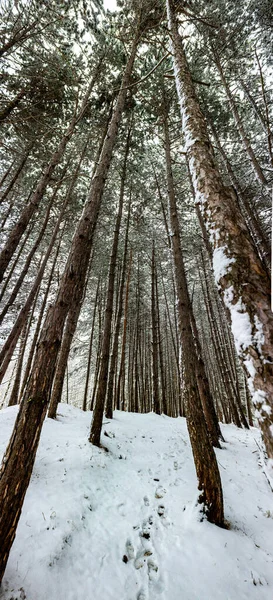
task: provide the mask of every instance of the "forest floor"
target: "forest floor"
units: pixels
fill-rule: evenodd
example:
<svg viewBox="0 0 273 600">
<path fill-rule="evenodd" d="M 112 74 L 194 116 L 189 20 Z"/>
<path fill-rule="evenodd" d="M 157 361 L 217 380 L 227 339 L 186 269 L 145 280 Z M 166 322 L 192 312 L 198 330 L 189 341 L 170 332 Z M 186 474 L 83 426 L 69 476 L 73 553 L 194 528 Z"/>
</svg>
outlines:
<svg viewBox="0 0 273 600">
<path fill-rule="evenodd" d="M 263 470 L 262 457 L 256 442 L 261 445 L 258 429 L 240 430 L 232 425 L 221 427 L 226 441 L 217 453 L 221 471 L 225 502 L 225 516 L 230 525 L 229 529 L 220 529 L 201 519 L 200 507 L 196 506 L 196 478 L 185 420 L 150 414 L 144 415 L 115 412 L 113 421 L 104 420 L 102 440 L 109 452 L 92 446 L 87 442 L 91 415 L 70 406 L 61 404 L 56 421 L 46 420 L 30 485 L 27 494 L 15 541 L 10 556 L 0 595 L 1 600 L 252 600 L 273 600 L 273 496 Z M 0 412 L 0 451 L 2 455 L 11 432 L 17 408 L 6 408 Z"/>
</svg>

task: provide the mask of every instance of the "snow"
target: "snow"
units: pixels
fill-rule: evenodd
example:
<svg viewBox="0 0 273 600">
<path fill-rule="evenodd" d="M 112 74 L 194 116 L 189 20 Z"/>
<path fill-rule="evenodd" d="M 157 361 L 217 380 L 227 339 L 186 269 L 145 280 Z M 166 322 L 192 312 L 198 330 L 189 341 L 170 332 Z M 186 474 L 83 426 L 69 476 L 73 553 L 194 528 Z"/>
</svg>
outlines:
<svg viewBox="0 0 273 600">
<path fill-rule="evenodd" d="M 144 415 L 115 412 L 113 421 L 106 420 L 101 439 L 110 452 L 92 446 L 87 442 L 91 415 L 71 406 L 61 404 L 56 422 L 46 419 L 31 481 L 26 497 L 14 545 L 11 552 L 4 579 L 1 600 L 88 600 L 237 600 L 273 600 L 273 514 L 272 493 L 262 468 L 259 452 L 260 436 L 258 429 L 240 430 L 233 425 L 222 425 L 226 443 L 217 452 L 222 478 L 225 502 L 225 515 L 231 529 L 221 529 L 201 519 L 196 502 L 197 494 L 195 473 L 185 420 L 181 418 L 175 419 L 150 413 Z M 4 451 L 12 429 L 18 407 L 11 407 L 0 411 L 0 452 Z"/>
<path fill-rule="evenodd" d="M 254 320 L 256 332 L 255 335 L 255 341 L 259 350 L 260 353 L 262 353 L 262 347 L 264 343 L 265 340 L 264 339 L 263 326 L 261 322 L 259 320 L 257 316 L 258 315 L 254 315 Z"/>
<path fill-rule="evenodd" d="M 230 265 L 235 262 L 235 259 L 227 256 L 226 249 L 225 247 L 218 247 L 214 249 L 213 256 L 213 269 L 216 283 L 218 283 L 221 278 L 228 273 Z"/>
<path fill-rule="evenodd" d="M 240 297 L 236 303 L 232 303 L 233 299 L 233 289 L 231 285 L 230 287 L 225 290 L 224 295 L 224 301 L 229 310 L 231 314 L 231 324 L 236 350 L 240 354 L 242 349 L 244 350 L 253 344 L 252 328 L 249 315 Z"/>
</svg>

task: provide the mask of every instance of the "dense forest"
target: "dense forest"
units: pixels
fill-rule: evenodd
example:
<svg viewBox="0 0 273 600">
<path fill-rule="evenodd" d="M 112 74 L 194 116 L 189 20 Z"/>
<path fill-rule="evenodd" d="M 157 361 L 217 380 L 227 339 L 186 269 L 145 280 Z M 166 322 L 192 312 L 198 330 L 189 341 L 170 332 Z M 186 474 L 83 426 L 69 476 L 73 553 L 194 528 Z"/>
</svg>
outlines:
<svg viewBox="0 0 273 600">
<path fill-rule="evenodd" d="M 153 413 L 174 419 L 185 416 L 196 471 L 199 509 L 208 522 L 226 529 L 230 526 L 224 512 L 222 483 L 215 451 L 225 444 L 222 424 L 233 424 L 239 429 L 261 428 L 268 484 L 273 476 L 273 317 L 271 309 L 271 215 L 273 168 L 272 30 L 273 12 L 272 0 L 123 0 L 118 0 L 115 10 L 106 10 L 100 0 L 3 0 L 1 10 L 1 83 L 0 118 L 1 136 L 0 201 L 1 205 L 0 300 L 1 349 L 0 354 L 0 408 L 19 406 L 14 426 L 3 460 L 0 475 L 0 581 L 4 575 L 31 477 L 45 417 L 58 421 L 58 404 L 64 401 L 90 414 L 89 444 L 107 452 L 107 439 L 101 437 L 104 415 L 110 423 L 116 410 L 134 413 Z"/>
</svg>

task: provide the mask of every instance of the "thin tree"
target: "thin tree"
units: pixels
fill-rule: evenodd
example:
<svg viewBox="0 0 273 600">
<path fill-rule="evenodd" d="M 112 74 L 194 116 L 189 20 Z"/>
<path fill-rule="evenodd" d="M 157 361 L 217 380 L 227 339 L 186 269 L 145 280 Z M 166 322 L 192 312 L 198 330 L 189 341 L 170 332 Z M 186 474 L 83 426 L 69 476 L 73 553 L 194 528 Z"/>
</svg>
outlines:
<svg viewBox="0 0 273 600">
<path fill-rule="evenodd" d="M 45 417 L 59 348 L 66 317 L 70 307 L 72 299 L 81 302 L 91 250 L 93 236 L 97 221 L 103 193 L 127 93 L 127 89 L 141 35 L 146 25 L 141 9 L 138 14 L 138 22 L 135 35 L 108 131 L 108 135 L 102 150 L 100 160 L 91 183 L 90 191 L 80 220 L 76 228 L 71 248 L 55 302 L 49 309 L 43 326 L 34 361 L 32 371 L 7 450 L 2 464 L 0 476 L 0 543 L 1 547 L 0 568 L 0 582 L 3 576 L 11 547 L 13 542 L 33 467 L 43 422 Z"/>
</svg>

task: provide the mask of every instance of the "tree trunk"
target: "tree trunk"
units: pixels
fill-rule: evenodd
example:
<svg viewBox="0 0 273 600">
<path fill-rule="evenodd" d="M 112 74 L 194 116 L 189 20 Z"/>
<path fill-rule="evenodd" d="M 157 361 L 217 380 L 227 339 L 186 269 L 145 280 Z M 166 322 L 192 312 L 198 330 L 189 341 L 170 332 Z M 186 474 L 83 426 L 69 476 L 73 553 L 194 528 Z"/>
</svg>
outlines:
<svg viewBox="0 0 273 600">
<path fill-rule="evenodd" d="M 8 406 L 13 406 L 18 404 L 18 400 L 20 384 L 21 377 L 24 357 L 27 339 L 28 326 L 28 320 L 26 320 L 25 324 L 22 330 L 20 344 L 19 348 L 19 352 L 14 382 L 9 400 Z M 33 310 L 30 318 L 29 323 L 31 323 L 32 318 L 33 314 Z M 34 303 L 33 309 L 35 305 Z"/>
<path fill-rule="evenodd" d="M 118 211 L 116 221 L 109 267 L 107 295 L 105 313 L 100 366 L 98 385 L 89 440 L 93 445 L 100 446 L 100 439 L 105 401 L 107 390 L 111 337 L 114 294 L 115 277 L 119 237 L 122 214 L 124 197 L 127 163 L 130 145 L 131 128 L 129 126 L 126 144 L 124 160 L 121 177 L 121 182 Z"/>
<path fill-rule="evenodd" d="M 99 292 L 100 284 L 100 277 L 98 280 L 95 298 L 92 318 L 92 322 L 88 353 L 87 367 L 86 376 L 84 393 L 82 409 L 84 411 L 88 410 L 87 409 L 87 402 L 89 382 L 90 376 L 91 362 L 93 345 L 93 341 L 95 326 L 96 313 L 97 309 Z"/>
<path fill-rule="evenodd" d="M 52 264 L 44 296 L 40 310 L 34 334 L 29 353 L 22 384 L 20 394 L 20 400 L 22 397 L 28 380 L 35 351 L 39 335 L 47 301 L 53 277 L 58 256 L 62 237 L 60 238 L 56 251 Z"/>
<path fill-rule="evenodd" d="M 38 446 L 42 426 L 47 410 L 47 406 L 65 321 L 72 301 L 76 299 L 81 302 L 91 250 L 92 241 L 102 197 L 127 93 L 127 90 L 140 37 L 140 30 L 138 26 L 131 52 L 125 70 L 116 104 L 108 131 L 108 136 L 103 147 L 99 163 L 92 181 L 89 194 L 80 220 L 76 229 L 71 248 L 59 289 L 56 301 L 48 311 L 38 345 L 30 378 L 24 399 L 21 404 L 12 435 L 2 464 L 0 476 L 0 544 L 1 548 L 0 567 L 0 582 L 2 579 L 11 547 L 13 542 L 25 495 L 29 482 Z"/>
<path fill-rule="evenodd" d="M 151 282 L 151 310 L 152 332 L 152 362 L 153 384 L 153 409 L 156 414 L 160 414 L 159 387 L 158 370 L 158 327 L 156 305 L 156 294 L 155 279 L 156 275 L 155 258 L 155 252 L 154 241 L 153 239 L 152 259 Z"/>
<path fill-rule="evenodd" d="M 13 353 L 26 319 L 35 297 L 37 291 L 41 283 L 48 261 L 50 255 L 57 237 L 66 206 L 65 202 L 53 231 L 50 242 L 35 279 L 26 301 L 20 312 L 8 337 L 0 352 L 0 383 L 1 383 L 5 374 Z"/>
<path fill-rule="evenodd" d="M 56 186 L 55 190 L 49 203 L 43 223 L 39 233 L 27 257 L 24 265 L 21 269 L 20 274 L 12 291 L 8 300 L 2 310 L 0 314 L 0 326 L 9 309 L 13 304 L 19 292 L 24 279 L 27 273 L 33 257 L 36 251 L 39 246 L 47 227 L 52 206 L 58 192 L 63 182 L 60 182 L 58 186 Z"/>
<path fill-rule="evenodd" d="M 49 184 L 54 171 L 57 166 L 60 162 L 62 158 L 68 143 L 74 133 L 76 126 L 83 116 L 87 106 L 90 95 L 99 73 L 101 62 L 100 60 L 93 77 L 90 82 L 83 100 L 79 109 L 72 119 L 64 135 L 59 143 L 57 150 L 53 154 L 50 160 L 40 178 L 35 190 L 32 195 L 28 203 L 24 207 L 18 221 L 11 231 L 3 249 L 0 254 L 0 283 L 2 280 L 6 269 L 31 218 L 37 209 L 42 199 Z"/>
<path fill-rule="evenodd" d="M 214 162 L 213 152 L 208 136 L 205 120 L 200 108 L 179 34 L 175 17 L 173 0 L 167 0 L 168 16 L 177 91 L 180 102 L 187 152 L 197 200 L 200 204 L 205 224 L 213 242 L 215 279 L 221 290 L 225 303 L 231 314 L 232 327 L 236 348 L 249 375 L 248 380 L 269 458 L 273 458 L 273 429 L 272 425 L 273 405 L 273 315 L 271 311 L 271 294 L 267 275 L 257 255 L 237 205 L 233 190 L 224 186 L 219 172 Z"/>
<path fill-rule="evenodd" d="M 263 263 L 263 265 L 268 274 L 269 279 L 270 278 L 271 264 L 271 250 L 270 243 L 263 230 L 262 226 L 253 209 L 245 191 L 241 187 L 239 182 L 234 172 L 224 149 L 221 144 L 217 131 L 212 122 L 207 116 L 208 121 L 218 150 L 222 158 L 231 181 L 236 191 L 238 198 L 239 207 L 243 215 L 250 234 L 255 245 L 256 246 L 258 255 Z"/>
<path fill-rule="evenodd" d="M 31 224 L 27 231 L 20 248 L 15 258 L 8 274 L 2 286 L 0 296 L 0 302 L 2 301 L 11 278 L 13 274 L 24 249 L 26 244 L 28 241 L 31 234 L 33 230 L 33 224 Z"/>
<path fill-rule="evenodd" d="M 266 185 L 267 181 L 262 170 L 260 165 L 256 157 L 248 137 L 246 134 L 238 109 L 230 89 L 223 71 L 222 65 L 219 57 L 215 49 L 212 49 L 213 54 L 215 62 L 217 68 L 224 88 L 228 99 L 231 110 L 241 138 L 242 142 L 251 162 L 253 169 L 258 180 L 262 185 Z"/>
<path fill-rule="evenodd" d="M 124 311 L 123 326 L 123 330 L 120 362 L 119 371 L 117 384 L 115 398 L 115 405 L 119 410 L 123 409 L 125 400 L 124 395 L 125 368 L 125 353 L 126 347 L 127 325 L 128 314 L 129 292 L 130 281 L 132 262 L 132 249 L 130 255 L 127 276 L 125 296 Z"/>
<path fill-rule="evenodd" d="M 130 198 L 129 202 L 125 236 L 124 247 L 122 270 L 119 290 L 118 303 L 118 309 L 116 317 L 114 336 L 109 370 L 106 409 L 105 413 L 107 418 L 112 418 L 113 416 L 114 381 L 118 360 L 118 350 L 119 338 L 123 306 L 123 300 L 127 260 L 128 238 L 130 218 L 131 198 Z"/>
<path fill-rule="evenodd" d="M 196 377 L 198 361 L 193 338 L 191 325 L 193 317 L 191 304 L 188 291 L 183 255 L 180 241 L 179 228 L 172 172 L 169 136 L 167 117 L 165 112 L 164 124 L 165 138 L 166 170 L 168 190 L 170 224 L 172 233 L 171 237 L 177 296 L 178 301 L 177 305 L 180 339 L 181 346 L 183 350 L 184 378 L 187 424 L 192 448 L 200 493 L 199 502 L 204 504 L 204 510 L 209 521 L 220 526 L 224 524 L 223 499 L 221 481 L 216 458 L 209 436 L 204 416 Z"/>
<path fill-rule="evenodd" d="M 3 203 L 12 189 L 14 185 L 22 171 L 33 147 L 33 143 L 27 147 L 27 148 L 20 162 L 18 167 L 15 172 L 10 182 L 4 192 L 0 198 L 0 204 Z"/>
</svg>

